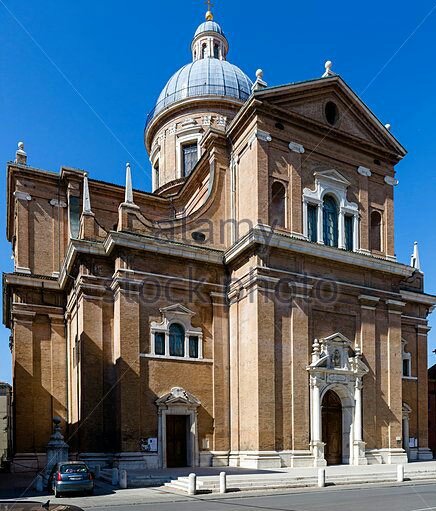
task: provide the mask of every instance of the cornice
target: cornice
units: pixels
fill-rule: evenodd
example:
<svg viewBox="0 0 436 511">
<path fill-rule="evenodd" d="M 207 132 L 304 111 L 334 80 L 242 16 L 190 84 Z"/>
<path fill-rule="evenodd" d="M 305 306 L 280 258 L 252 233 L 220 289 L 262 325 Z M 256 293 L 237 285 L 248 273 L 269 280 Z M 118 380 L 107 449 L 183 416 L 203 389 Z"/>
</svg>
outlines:
<svg viewBox="0 0 436 511">
<path fill-rule="evenodd" d="M 268 226 L 258 226 L 252 229 L 239 241 L 226 251 L 224 258 L 225 263 L 229 264 L 246 251 L 256 245 L 267 246 L 281 249 L 304 255 L 325 259 L 336 262 L 399 276 L 408 277 L 412 275 L 414 269 L 408 266 L 402 264 L 357 253 L 338 249 L 301 240 L 286 234 L 272 232 Z"/>
</svg>

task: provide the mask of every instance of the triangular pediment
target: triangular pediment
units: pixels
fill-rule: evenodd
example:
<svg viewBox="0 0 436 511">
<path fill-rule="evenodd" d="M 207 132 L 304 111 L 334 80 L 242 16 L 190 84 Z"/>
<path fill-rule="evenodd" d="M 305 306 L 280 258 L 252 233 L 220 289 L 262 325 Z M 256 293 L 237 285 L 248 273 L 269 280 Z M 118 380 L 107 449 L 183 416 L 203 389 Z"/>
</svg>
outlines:
<svg viewBox="0 0 436 511">
<path fill-rule="evenodd" d="M 327 337 L 322 339 L 322 343 L 326 345 L 336 344 L 341 343 L 350 346 L 352 345 L 352 341 L 349 340 L 349 339 L 339 332 L 336 333 L 331 335 Z"/>
<path fill-rule="evenodd" d="M 301 122 L 313 123 L 314 129 L 328 129 L 327 135 L 341 134 L 357 142 L 361 140 L 380 147 L 394 154 L 400 158 L 407 153 L 402 146 L 384 125 L 365 104 L 339 76 L 326 78 L 276 87 L 267 88 L 255 93 L 255 97 L 282 111 L 292 113 L 294 119 L 299 118 Z M 338 121 L 333 125 L 328 122 L 325 109 L 328 102 L 332 102 L 337 106 L 338 114 Z"/>
<path fill-rule="evenodd" d="M 176 314 L 188 315 L 192 316 L 196 313 L 186 307 L 180 304 L 175 304 L 160 309 L 161 313 L 165 314 L 164 315 L 169 313 Z"/>
<path fill-rule="evenodd" d="M 173 387 L 170 392 L 166 394 L 160 398 L 156 400 L 156 405 L 161 408 L 179 406 L 184 406 L 190 408 L 197 408 L 201 403 L 197 398 L 187 391 L 181 387 Z"/>
<path fill-rule="evenodd" d="M 314 174 L 315 178 L 321 180 L 327 180 L 343 186 L 349 186 L 352 184 L 343 176 L 337 171 L 333 169 L 329 169 L 331 170 L 320 171 L 316 171 Z"/>
</svg>

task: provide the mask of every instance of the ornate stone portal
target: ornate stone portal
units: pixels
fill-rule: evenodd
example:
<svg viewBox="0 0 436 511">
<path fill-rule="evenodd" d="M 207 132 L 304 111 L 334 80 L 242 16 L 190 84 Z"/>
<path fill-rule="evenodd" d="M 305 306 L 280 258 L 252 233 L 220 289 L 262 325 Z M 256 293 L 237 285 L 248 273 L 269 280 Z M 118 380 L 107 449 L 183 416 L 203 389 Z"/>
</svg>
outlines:
<svg viewBox="0 0 436 511">
<path fill-rule="evenodd" d="M 168 465 L 167 446 L 167 418 L 169 415 L 188 416 L 188 427 L 186 439 L 187 449 L 187 466 L 199 466 L 198 427 L 197 410 L 201 403 L 197 398 L 181 387 L 173 387 L 171 391 L 160 398 L 156 402 L 158 409 L 158 429 L 159 433 L 158 446 L 159 466 L 165 469 Z"/>
<path fill-rule="evenodd" d="M 362 438 L 362 377 L 370 371 L 362 361 L 359 347 L 352 347 L 352 342 L 339 333 L 337 333 L 319 341 L 315 340 L 313 344 L 312 360 L 307 369 L 310 375 L 310 386 L 311 450 L 314 457 L 314 466 L 321 466 L 326 464 L 324 453 L 325 444 L 322 437 L 322 404 L 324 396 L 330 390 L 336 393 L 342 403 L 342 462 L 357 465 L 368 464 L 365 455 L 365 443 Z"/>
</svg>

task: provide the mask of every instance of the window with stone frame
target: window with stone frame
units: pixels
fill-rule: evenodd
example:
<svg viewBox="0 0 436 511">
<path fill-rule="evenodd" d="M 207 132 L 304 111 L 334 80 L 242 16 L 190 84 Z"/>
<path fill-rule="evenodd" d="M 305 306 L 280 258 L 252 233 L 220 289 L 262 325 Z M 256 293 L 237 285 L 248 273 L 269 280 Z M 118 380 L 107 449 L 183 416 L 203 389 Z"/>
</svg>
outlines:
<svg viewBox="0 0 436 511">
<path fill-rule="evenodd" d="M 195 360 L 203 360 L 202 329 L 191 324 L 191 319 L 194 313 L 180 304 L 179 304 L 160 309 L 163 318 L 160 323 L 156 322 L 152 322 L 150 336 L 151 343 L 149 356 L 160 358 L 171 358 Z"/>
<path fill-rule="evenodd" d="M 190 143 L 182 145 L 182 176 L 185 177 L 189 176 L 196 164 L 198 160 L 198 149 L 197 144 L 196 142 Z"/>
<path fill-rule="evenodd" d="M 314 188 L 303 188 L 303 235 L 309 241 L 354 252 L 359 250 L 359 240 L 358 231 L 359 211 L 358 204 L 347 200 L 347 194 L 351 183 L 335 169 L 314 171 Z"/>
</svg>

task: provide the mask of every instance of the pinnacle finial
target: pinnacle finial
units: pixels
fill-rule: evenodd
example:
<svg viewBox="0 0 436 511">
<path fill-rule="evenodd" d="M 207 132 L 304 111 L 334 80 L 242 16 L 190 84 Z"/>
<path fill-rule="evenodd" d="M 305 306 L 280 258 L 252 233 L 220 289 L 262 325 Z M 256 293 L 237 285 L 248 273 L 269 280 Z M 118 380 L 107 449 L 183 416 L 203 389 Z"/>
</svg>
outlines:
<svg viewBox="0 0 436 511">
<path fill-rule="evenodd" d="M 256 74 L 256 80 L 253 85 L 252 87 L 252 91 L 263 89 L 267 87 L 267 83 L 263 80 L 263 76 L 264 74 L 262 69 L 257 69 Z"/>
<path fill-rule="evenodd" d="M 414 248 L 413 253 L 411 257 L 411 262 L 410 266 L 418 270 L 418 271 L 422 271 L 421 268 L 419 252 L 418 243 L 416 240 L 414 243 Z"/>
<path fill-rule="evenodd" d="M 386 124 L 385 125 L 386 130 L 390 131 L 391 129 L 391 124 L 388 123 Z"/>
<path fill-rule="evenodd" d="M 332 70 L 333 63 L 329 60 L 328 59 L 325 63 L 325 71 L 323 75 L 322 74 L 323 79 L 325 77 L 335 76 L 336 75 Z"/>
<path fill-rule="evenodd" d="M 16 152 L 16 157 L 15 162 L 17 163 L 26 164 L 27 162 L 27 154 L 24 150 L 24 142 L 20 141 L 19 143 L 18 141 L 18 148 Z"/>
<path fill-rule="evenodd" d="M 92 214 L 90 196 L 88 179 L 87 174 L 84 175 L 83 186 L 83 206 L 82 210 L 83 214 Z"/>
<path fill-rule="evenodd" d="M 126 178 L 125 199 L 125 203 L 128 204 L 134 204 L 133 199 L 133 190 L 132 186 L 131 171 L 130 164 L 128 161 L 126 164 Z"/>
</svg>

